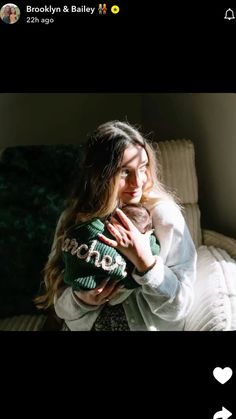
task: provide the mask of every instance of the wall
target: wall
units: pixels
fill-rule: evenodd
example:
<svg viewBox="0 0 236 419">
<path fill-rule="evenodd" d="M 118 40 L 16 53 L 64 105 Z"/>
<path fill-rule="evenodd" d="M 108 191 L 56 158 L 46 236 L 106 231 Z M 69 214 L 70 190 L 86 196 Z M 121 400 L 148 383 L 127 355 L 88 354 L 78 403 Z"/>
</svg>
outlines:
<svg viewBox="0 0 236 419">
<path fill-rule="evenodd" d="M 140 119 L 140 108 L 141 100 L 140 95 L 134 94 L 64 94 L 59 93 L 25 94 L 0 94 L 0 124 L 1 128 L 0 141 L 0 147 L 17 145 L 38 144 L 73 143 L 83 142 L 86 138 L 87 134 L 97 127 L 97 125 L 110 119 L 120 119 L 124 120 L 127 118 L 134 123 L 138 123 Z"/>
<path fill-rule="evenodd" d="M 205 94 L 175 93 L 177 94 L 148 94 L 142 95 L 142 124 L 145 131 L 153 131 L 153 137 L 157 140 L 164 140 L 182 138 L 189 138 L 195 143 L 196 163 L 199 184 L 199 202 L 202 215 L 202 225 L 226 234 L 236 237 L 236 190 L 235 186 L 236 176 L 236 95 L 219 93 Z"/>
</svg>

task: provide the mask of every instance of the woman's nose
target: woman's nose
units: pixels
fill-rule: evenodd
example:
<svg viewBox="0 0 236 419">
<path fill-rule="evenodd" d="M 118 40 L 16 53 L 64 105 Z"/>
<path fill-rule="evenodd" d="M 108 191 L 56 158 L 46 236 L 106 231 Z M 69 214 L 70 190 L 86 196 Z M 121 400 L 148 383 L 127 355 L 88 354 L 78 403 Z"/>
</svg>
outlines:
<svg viewBox="0 0 236 419">
<path fill-rule="evenodd" d="M 131 177 L 130 180 L 130 185 L 133 187 L 140 187 L 141 185 L 141 178 L 139 174 L 134 172 Z"/>
</svg>

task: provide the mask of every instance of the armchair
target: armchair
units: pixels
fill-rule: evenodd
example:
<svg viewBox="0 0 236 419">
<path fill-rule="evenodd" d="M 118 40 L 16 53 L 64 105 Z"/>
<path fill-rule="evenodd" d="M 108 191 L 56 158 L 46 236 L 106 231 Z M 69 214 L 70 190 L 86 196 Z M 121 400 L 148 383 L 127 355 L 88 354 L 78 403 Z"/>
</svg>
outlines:
<svg viewBox="0 0 236 419">
<path fill-rule="evenodd" d="M 219 233 L 209 230 L 201 229 L 200 216 L 200 210 L 198 204 L 198 187 L 195 163 L 195 155 L 193 143 L 189 140 L 171 140 L 158 143 L 158 160 L 160 164 L 161 179 L 167 185 L 170 190 L 175 191 L 180 199 L 183 209 L 183 214 L 185 218 L 197 250 L 198 255 L 197 266 L 197 278 L 194 286 L 195 296 L 195 301 L 191 311 L 187 317 L 185 326 L 185 330 L 219 331 L 232 330 L 236 330 L 236 240 Z"/>
</svg>

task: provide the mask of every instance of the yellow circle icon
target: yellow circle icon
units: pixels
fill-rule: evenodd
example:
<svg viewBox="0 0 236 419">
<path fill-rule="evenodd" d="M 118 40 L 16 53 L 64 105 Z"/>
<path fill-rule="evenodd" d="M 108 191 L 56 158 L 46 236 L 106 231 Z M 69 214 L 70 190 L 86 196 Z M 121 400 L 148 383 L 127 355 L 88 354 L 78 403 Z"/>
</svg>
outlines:
<svg viewBox="0 0 236 419">
<path fill-rule="evenodd" d="M 113 5 L 111 8 L 111 12 L 114 14 L 115 14 L 119 13 L 119 9 L 120 10 L 118 6 L 117 5 Z"/>
</svg>

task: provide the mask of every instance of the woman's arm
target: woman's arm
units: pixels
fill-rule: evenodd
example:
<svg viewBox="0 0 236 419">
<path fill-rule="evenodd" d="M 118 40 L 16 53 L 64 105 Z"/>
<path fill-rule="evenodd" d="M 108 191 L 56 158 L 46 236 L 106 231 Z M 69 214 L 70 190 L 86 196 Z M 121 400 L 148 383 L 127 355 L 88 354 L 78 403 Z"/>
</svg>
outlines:
<svg viewBox="0 0 236 419">
<path fill-rule="evenodd" d="M 164 320 L 175 321 L 182 319 L 189 313 L 193 303 L 193 286 L 196 276 L 196 250 L 184 219 L 178 207 L 173 203 L 163 201 L 157 205 L 153 212 L 153 222 L 156 234 L 160 242 L 161 250 L 160 254 L 154 267 L 148 273 L 143 276 L 139 276 L 134 272 L 133 276 L 136 281 L 142 285 L 142 293 L 143 297 L 149 305 L 151 312 L 157 315 Z"/>
<path fill-rule="evenodd" d="M 71 329 L 72 330 L 90 330 L 93 324 L 101 310 L 103 305 L 117 294 L 121 287 L 116 283 L 109 284 L 109 280 L 105 279 L 96 289 L 89 291 L 73 291 L 72 287 L 66 287 L 58 297 L 54 301 L 54 306 L 57 316 L 65 320 Z"/>
<path fill-rule="evenodd" d="M 159 240 L 161 248 L 160 256 L 156 256 L 156 262 L 152 268 L 143 275 L 134 270 L 133 277 L 143 287 L 135 292 L 141 294 L 140 298 L 144 298 L 148 304 L 152 313 L 166 320 L 173 321 L 182 319 L 187 315 L 192 305 L 193 299 L 193 284 L 196 274 L 196 251 L 192 240 L 184 219 L 179 209 L 175 203 L 167 201 L 163 201 L 158 203 L 153 211 L 153 224 L 155 229 L 155 233 Z M 138 254 L 143 254 L 143 261 L 148 252 L 147 247 L 151 247 L 141 238 L 146 235 L 140 235 L 137 245 L 132 245 L 129 252 L 134 252 L 138 246 Z M 134 235 L 131 228 L 128 234 L 135 241 L 138 235 L 136 231 Z M 119 246 L 120 251 L 129 257 L 127 249 Z M 137 264 L 134 263 L 138 271 L 142 271 Z M 116 242 L 119 241 L 118 235 L 116 235 Z M 137 252 L 133 259 L 138 257 Z"/>
<path fill-rule="evenodd" d="M 91 330 L 94 323 L 102 308 L 102 306 L 89 305 L 85 304 L 82 300 L 78 299 L 75 294 L 71 287 L 66 287 L 58 298 L 55 298 L 54 305 L 55 311 L 58 317 L 64 320 L 68 326 L 70 330 L 80 330 L 82 331 Z"/>
</svg>

